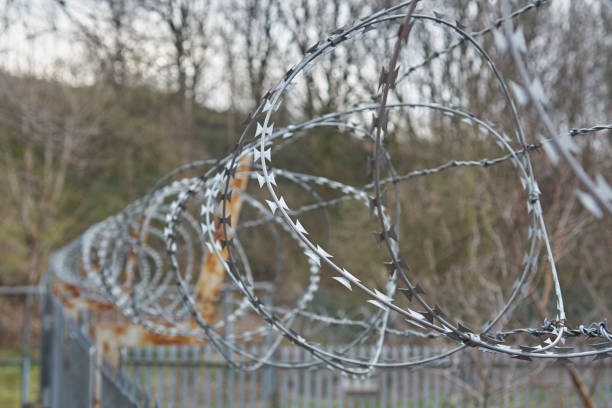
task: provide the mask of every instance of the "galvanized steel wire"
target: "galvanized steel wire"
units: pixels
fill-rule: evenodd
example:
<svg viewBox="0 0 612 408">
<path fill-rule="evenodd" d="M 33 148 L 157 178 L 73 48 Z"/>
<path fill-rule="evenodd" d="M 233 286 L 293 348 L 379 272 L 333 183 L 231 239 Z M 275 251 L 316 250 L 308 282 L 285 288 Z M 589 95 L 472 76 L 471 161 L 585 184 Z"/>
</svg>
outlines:
<svg viewBox="0 0 612 408">
<path fill-rule="evenodd" d="M 565 159 L 586 189 L 577 193 L 582 203 L 598 217 L 609 216 L 612 211 L 612 190 L 600 174 L 593 180 L 580 165 L 574 137 L 612 129 L 610 123 L 562 132 L 554 127 L 544 108 L 546 99 L 540 81 L 530 77 L 523 60 L 529 57 L 521 29 L 513 28 L 523 14 L 537 9 L 547 1 L 534 1 L 513 12 L 504 1 L 504 15 L 491 26 L 476 32 L 434 11 L 417 10 L 416 3 L 408 2 L 380 11 L 337 30 L 309 50 L 266 95 L 250 118 L 233 151 L 225 157 L 188 163 L 162 177 L 148 195 L 130 205 L 126 210 L 97 224 L 54 255 L 49 268 L 58 279 L 82 287 L 83 296 L 114 304 L 128 319 L 164 336 L 187 335 L 209 339 L 234 367 L 252 371 L 265 365 L 306 368 L 322 364 L 352 375 L 366 375 L 376 368 L 420 365 L 435 361 L 469 346 L 526 360 L 608 356 L 612 349 L 611 333 L 604 320 L 594 323 L 576 323 L 576 317 L 568 317 L 540 199 L 541 193 L 532 163 L 531 153 L 542 148 L 554 162 Z M 410 253 L 401 253 L 399 226 L 402 217 L 398 186 L 416 176 L 423 177 L 461 167 L 490 167 L 511 161 L 525 191 L 529 239 L 522 269 L 502 307 L 477 331 L 466 328 L 429 297 L 407 268 Z M 277 129 L 273 123 L 282 104 L 291 97 L 290 90 L 329 53 L 382 28 L 399 28 L 393 62 L 382 69 L 375 103 L 360 103 L 343 110 Z M 462 108 L 434 103 L 385 102 L 390 90 L 436 58 L 449 54 L 458 46 L 467 46 L 477 53 L 494 78 L 514 127 L 513 139 L 493 123 Z M 450 116 L 475 127 L 498 144 L 502 151 L 498 157 L 451 161 L 434 167 L 398 174 L 383 143 L 393 116 L 405 110 L 416 110 Z M 371 240 L 386 251 L 388 276 L 383 288 L 370 287 L 361 281 L 368 271 L 349 270 L 308 233 L 308 223 L 299 218 L 315 212 L 329 235 L 328 208 L 349 201 L 362 202 L 366 211 L 379 220 L 380 228 Z M 357 187 L 330 178 L 301 173 L 274 166 L 275 155 L 297 140 L 314 135 L 313 129 L 351 130 L 372 146 L 372 182 Z M 277 260 L 275 274 L 283 274 L 282 247 L 290 244 L 281 236 L 288 235 L 303 254 L 308 281 L 292 308 L 264 302 L 258 294 L 246 248 L 250 244 L 239 239 L 236 232 L 267 227 L 277 250 L 266 255 Z M 556 316 L 539 327 L 495 330 L 497 323 L 514 310 L 537 263 L 539 246 L 543 246 L 556 291 Z M 217 322 L 206 322 L 198 311 L 194 285 L 206 253 L 215 253 L 225 269 L 226 276 L 242 297 L 227 317 Z M 319 288 L 322 277 L 332 277 L 348 291 L 358 292 L 373 307 L 371 315 L 363 319 L 330 316 L 307 310 Z M 404 37 L 413 24 L 433 24 L 458 38 L 441 51 L 435 51 L 420 64 L 395 64 L 406 46 Z M 457 346 L 425 359 L 389 362 L 381 359 L 382 349 L 389 336 L 411 339 L 447 339 Z M 352 342 L 341 347 L 313 342 L 292 327 L 299 318 L 331 328 L 349 326 L 359 329 Z M 483 48 L 478 39 L 493 33 L 497 47 L 510 52 L 522 82 L 509 86 L 493 60 Z M 549 134 L 535 143 L 528 143 L 516 104 L 532 104 Z M 281 360 L 275 352 L 284 338 L 308 350 L 315 358 L 315 362 L 299 363 Z M 234 193 L 259 216 L 243 220 L 231 219 L 226 206 Z M 225 325 L 251 314 L 258 315 L 263 323 L 258 327 L 226 334 Z M 314 202 L 291 208 L 291 199 L 279 187 L 291 184 L 311 197 Z M 267 199 L 230 188 L 235 177 L 249 177 Z M 596 338 L 602 340 L 587 351 L 576 351 L 562 345 L 571 337 Z M 375 351 L 366 358 L 348 357 L 348 349 L 364 341 L 373 342 Z M 266 352 L 255 356 L 245 345 L 261 337 L 274 338 Z M 514 336 L 527 333 L 537 340 L 533 345 L 513 343 Z M 399 316 L 410 325 L 400 328 L 390 325 L 390 315 Z M 253 158 L 248 172 L 238 171 L 239 161 Z M 321 186 L 337 194 L 334 198 L 323 198 L 317 191 Z M 396 297 L 406 297 L 411 307 L 400 306 Z M 201 175 L 180 178 L 182 174 L 196 171 Z M 220 254 L 227 248 L 227 260 Z M 372 116 L 372 123 L 362 118 Z M 221 237 L 215 232 L 221 226 Z"/>
</svg>

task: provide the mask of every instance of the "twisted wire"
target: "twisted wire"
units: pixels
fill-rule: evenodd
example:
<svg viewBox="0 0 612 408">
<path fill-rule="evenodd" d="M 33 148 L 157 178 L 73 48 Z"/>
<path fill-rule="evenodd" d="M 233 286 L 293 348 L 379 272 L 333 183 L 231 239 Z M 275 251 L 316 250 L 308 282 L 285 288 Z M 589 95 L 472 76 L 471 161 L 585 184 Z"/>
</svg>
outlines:
<svg viewBox="0 0 612 408">
<path fill-rule="evenodd" d="M 416 10 L 417 1 L 409 1 L 375 13 L 339 29 L 307 51 L 301 60 L 286 72 L 281 81 L 269 91 L 249 119 L 234 149 L 225 157 L 195 161 L 170 171 L 155 184 L 151 192 L 118 214 L 95 225 L 51 257 L 50 270 L 58 280 L 80 286 L 82 296 L 112 304 L 132 322 L 163 336 L 187 335 L 210 341 L 235 369 L 255 370 L 263 366 L 302 368 L 326 366 L 349 375 L 367 376 L 376 368 L 413 366 L 431 363 L 470 347 L 526 360 L 609 356 L 612 351 L 612 334 L 603 322 L 570 324 L 540 200 L 541 193 L 532 161 L 532 153 L 543 149 L 551 160 L 565 159 L 587 190 L 576 192 L 586 208 L 601 218 L 612 209 L 612 190 L 600 175 L 595 181 L 580 167 L 573 138 L 612 130 L 610 123 L 558 133 L 545 111 L 540 81 L 530 79 L 523 59 L 526 54 L 521 33 L 512 26 L 525 13 L 549 2 L 536 0 L 513 12 L 505 1 L 502 16 L 487 28 L 474 32 L 436 12 Z M 511 161 L 527 198 L 528 240 L 521 270 L 501 305 L 477 331 L 466 327 L 432 299 L 409 268 L 410 253 L 402 253 L 399 226 L 403 220 L 401 185 L 409 180 L 465 167 L 489 168 Z M 280 128 L 273 127 L 280 106 L 289 99 L 291 89 L 334 50 L 387 27 L 399 28 L 393 56 L 381 70 L 375 103 L 357 103 L 351 107 Z M 432 102 L 410 103 L 391 101 L 391 90 L 438 57 L 449 56 L 458 46 L 470 46 L 490 70 L 514 128 L 512 139 L 499 126 L 464 109 Z M 497 157 L 450 161 L 428 168 L 399 173 L 386 144 L 394 118 L 407 109 L 448 116 L 477 129 L 485 140 L 493 140 L 502 151 Z M 273 158 L 307 137 L 341 137 L 361 139 L 373 153 L 368 161 L 371 180 L 362 185 L 353 185 L 328 177 L 290 170 L 273 163 Z M 387 272 L 384 284 L 369 284 L 369 271 L 343 266 L 325 246 L 334 228 L 328 209 L 355 202 L 379 225 L 373 239 L 387 260 L 381 267 Z M 306 284 L 288 280 L 288 284 L 304 286 L 293 305 L 275 304 L 273 297 L 263 295 L 249 257 L 249 232 L 260 233 L 268 230 L 275 250 L 264 255 L 272 261 L 276 278 L 288 275 L 282 257 L 285 252 L 299 251 Z M 556 299 L 556 316 L 537 327 L 499 328 L 517 308 L 535 273 L 542 246 L 548 262 Z M 215 321 L 207 321 L 197 306 L 196 282 L 205 259 L 214 253 L 240 300 L 227 302 L 231 310 Z M 360 299 L 366 317 L 334 316 L 313 309 L 313 301 L 321 288 L 321 280 L 330 277 Z M 433 24 L 458 38 L 443 50 L 433 52 L 419 65 L 402 62 L 404 48 L 410 47 L 409 34 L 416 24 Z M 382 362 L 382 351 L 391 336 L 402 341 L 443 341 L 449 348 L 426 358 Z M 510 86 L 478 39 L 493 32 L 498 47 L 510 52 L 523 83 Z M 515 100 L 521 105 L 531 102 L 549 135 L 528 144 Z M 315 362 L 301 363 L 282 360 L 276 352 L 285 339 L 305 349 L 315 357 Z M 344 344 L 321 344 L 313 331 L 303 326 L 351 331 L 352 339 Z M 228 205 L 237 196 L 252 215 L 232 220 Z M 588 350 L 575 350 L 564 343 L 570 338 L 598 339 Z M 351 348 L 366 341 L 375 346 L 367 357 L 348 357 Z M 233 190 L 232 180 L 247 177 L 255 191 Z M 266 341 L 269 346 L 258 355 L 252 353 L 249 342 Z M 307 196 L 311 200 L 291 208 L 298 196 Z M 324 226 L 311 227 L 304 217 L 313 217 Z M 538 342 L 531 345 L 521 344 L 524 334 Z M 247 328 L 227 327 L 243 321 L 251 322 Z M 239 166 L 247 160 L 248 171 Z"/>
</svg>

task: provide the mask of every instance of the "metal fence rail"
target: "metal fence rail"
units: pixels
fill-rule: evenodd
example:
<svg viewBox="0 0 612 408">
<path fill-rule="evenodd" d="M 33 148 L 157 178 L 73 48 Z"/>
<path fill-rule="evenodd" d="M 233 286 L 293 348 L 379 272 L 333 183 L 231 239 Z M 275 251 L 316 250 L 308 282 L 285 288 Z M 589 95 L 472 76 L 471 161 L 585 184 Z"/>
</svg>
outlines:
<svg viewBox="0 0 612 408">
<path fill-rule="evenodd" d="M 379 370 L 366 379 L 354 379 L 324 368 L 310 369 L 279 369 L 268 367 L 252 372 L 231 369 L 211 345 L 206 346 L 152 347 L 125 350 L 122 355 L 122 372 L 143 389 L 144 393 L 139 402 L 144 407 L 307 407 L 459 407 L 484 406 L 507 407 L 580 407 L 581 403 L 563 366 L 553 363 L 529 363 L 486 353 L 466 352 L 445 360 L 435 366 Z M 576 366 L 598 406 L 612 406 L 611 364 L 604 360 L 594 363 L 579 360 Z M 426 356 L 436 350 L 421 347 L 394 346 L 385 348 L 382 360 L 399 360 Z M 283 361 L 307 362 L 312 360 L 311 355 L 296 347 L 284 347 L 279 350 Z M 367 356 L 369 351 L 367 347 L 357 347 L 350 352 L 354 356 Z M 266 345 L 251 345 L 249 351 L 257 352 Z"/>
</svg>

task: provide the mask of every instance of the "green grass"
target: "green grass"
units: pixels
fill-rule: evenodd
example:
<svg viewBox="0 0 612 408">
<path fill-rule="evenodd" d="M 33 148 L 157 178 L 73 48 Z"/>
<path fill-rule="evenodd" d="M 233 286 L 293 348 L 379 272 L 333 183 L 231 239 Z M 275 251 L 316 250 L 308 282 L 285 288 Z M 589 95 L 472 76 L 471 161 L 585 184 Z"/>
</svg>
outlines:
<svg viewBox="0 0 612 408">
<path fill-rule="evenodd" d="M 21 365 L 0 365 L 0 407 L 5 408 L 17 408 L 21 407 Z M 39 396 L 39 388 L 40 368 L 36 357 L 33 358 L 29 379 L 30 380 L 29 395 L 29 401 L 37 401 Z M 19 350 L 6 350 L 0 350 L 0 359 L 12 359 L 21 357 Z"/>
</svg>

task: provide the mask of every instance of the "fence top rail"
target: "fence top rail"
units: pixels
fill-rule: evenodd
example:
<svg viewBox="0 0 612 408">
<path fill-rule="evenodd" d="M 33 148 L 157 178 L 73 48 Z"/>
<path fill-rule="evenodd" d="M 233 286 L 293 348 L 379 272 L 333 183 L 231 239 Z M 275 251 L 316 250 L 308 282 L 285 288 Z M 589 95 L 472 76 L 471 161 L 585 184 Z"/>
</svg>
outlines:
<svg viewBox="0 0 612 408">
<path fill-rule="evenodd" d="M 0 286 L 0 296 L 19 296 L 31 294 L 36 295 L 41 295 L 45 292 L 45 288 L 41 286 L 36 286 L 32 285 L 30 286 Z"/>
<path fill-rule="evenodd" d="M 220 354 L 216 354 L 214 346 L 210 344 L 204 345 L 172 345 L 122 348 L 121 365 L 152 367 L 205 367 L 212 368 L 216 367 L 229 368 L 229 364 Z M 440 353 L 440 349 L 434 347 L 422 346 L 407 348 L 403 345 L 391 345 L 383 347 L 383 353 L 387 355 L 407 353 L 414 358 L 423 358 L 434 353 Z M 536 363 L 513 359 L 509 357 L 490 354 L 492 367 L 508 367 L 512 366 L 527 367 L 531 366 L 535 369 Z M 431 369 L 442 369 L 449 368 L 452 363 L 453 357 L 448 357 L 426 365 Z M 576 367 L 590 367 L 592 358 L 585 357 L 573 360 L 572 364 Z M 289 345 L 280 347 L 280 352 L 289 355 L 294 355 L 295 350 L 303 350 L 295 345 Z M 305 354 L 297 358 L 294 362 L 301 363 L 312 361 L 309 355 Z M 612 359 L 602 359 L 598 362 L 600 367 L 608 367 L 612 365 Z M 252 352 L 268 348 L 265 344 L 249 346 Z M 374 350 L 374 346 L 361 346 L 354 349 L 358 353 L 367 348 Z M 395 367 L 390 370 L 414 369 L 412 367 Z M 281 370 L 293 369 L 289 367 L 280 367 Z M 555 362 L 548 362 L 552 366 L 559 365 Z M 481 361 L 472 363 L 474 365 L 485 363 Z M 170 352 L 173 348 L 174 354 Z"/>
</svg>

